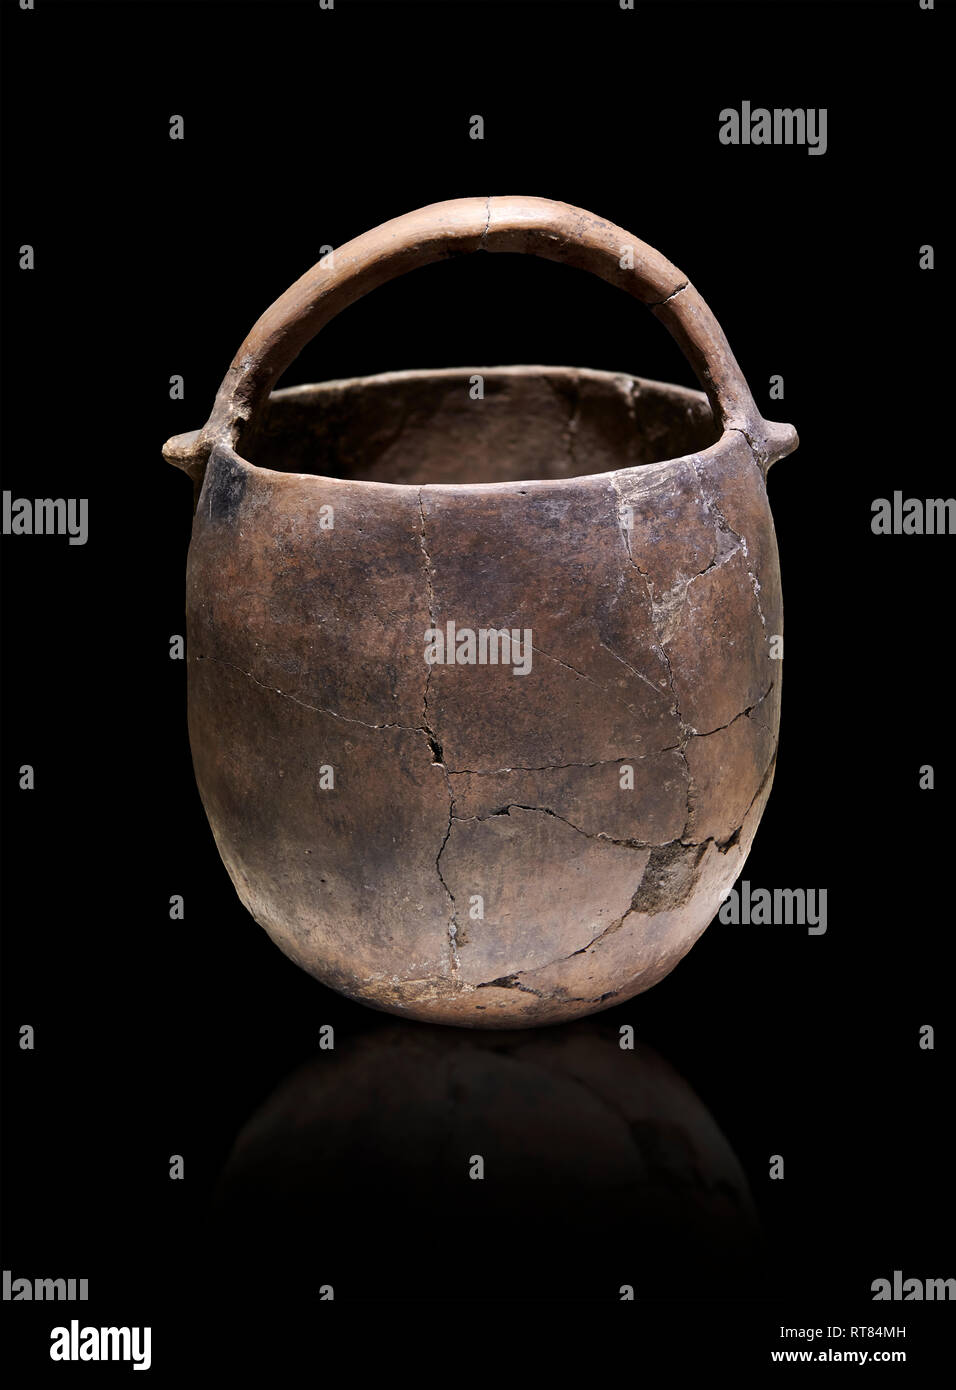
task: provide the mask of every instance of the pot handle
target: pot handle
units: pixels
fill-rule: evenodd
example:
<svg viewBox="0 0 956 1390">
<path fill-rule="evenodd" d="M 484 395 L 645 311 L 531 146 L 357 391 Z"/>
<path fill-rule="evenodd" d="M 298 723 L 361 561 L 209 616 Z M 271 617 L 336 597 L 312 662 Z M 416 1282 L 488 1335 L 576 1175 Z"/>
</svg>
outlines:
<svg viewBox="0 0 956 1390">
<path fill-rule="evenodd" d="M 737 429 L 746 436 L 763 471 L 797 446 L 794 427 L 767 421 L 760 414 L 722 330 L 702 298 L 681 272 L 657 251 L 616 226 L 576 207 L 534 197 L 505 196 L 442 201 L 393 219 L 334 250 L 289 287 L 256 322 L 232 362 L 217 395 L 210 418 L 202 429 L 173 437 L 164 446 L 164 457 L 200 483 L 212 446 L 223 441 L 237 451 L 252 432 L 276 382 L 314 335 L 343 309 L 378 286 L 407 271 L 453 255 L 476 250 L 529 253 L 585 269 L 628 292 L 650 308 L 679 343 L 707 395 L 722 430 Z"/>
</svg>

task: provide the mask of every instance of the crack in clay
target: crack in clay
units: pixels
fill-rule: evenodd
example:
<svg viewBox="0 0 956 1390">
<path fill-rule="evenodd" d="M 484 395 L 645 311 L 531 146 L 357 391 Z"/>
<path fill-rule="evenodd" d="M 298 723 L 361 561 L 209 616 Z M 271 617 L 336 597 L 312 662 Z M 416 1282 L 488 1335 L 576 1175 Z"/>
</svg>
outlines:
<svg viewBox="0 0 956 1390">
<path fill-rule="evenodd" d="M 485 220 L 485 225 L 478 242 L 476 249 L 481 250 L 485 249 L 485 241 L 490 227 L 491 209 L 491 196 L 485 198 L 486 205 Z"/>
<path fill-rule="evenodd" d="M 753 457 L 754 462 L 760 474 L 766 491 L 766 475 L 769 470 L 769 464 L 765 464 L 761 457 L 762 452 L 756 440 L 747 430 L 739 426 L 727 426 L 736 432 L 740 433 L 745 440 Z"/>
<path fill-rule="evenodd" d="M 653 309 L 666 304 L 676 296 L 685 290 L 689 288 L 689 281 L 684 281 L 666 296 L 662 299 L 655 301 L 645 301 L 646 307 Z"/>
<path fill-rule="evenodd" d="M 683 762 L 687 779 L 686 788 L 684 834 L 689 830 L 692 813 L 691 802 L 693 783 L 689 765 L 686 756 L 686 745 L 689 734 L 689 727 L 684 721 L 671 661 L 656 621 L 655 605 L 651 579 L 634 558 L 625 517 L 626 505 L 616 475 L 610 480 L 618 499 L 618 525 L 629 563 L 641 577 L 651 610 L 651 619 L 657 641 L 655 648 L 666 670 L 668 683 L 681 736 L 678 746 L 674 749 Z"/>
<path fill-rule="evenodd" d="M 473 994 L 479 990 L 493 987 L 518 990 L 552 1002 L 551 997 L 520 983 L 517 975 L 505 975 L 492 980 L 476 984 L 462 980 L 455 980 L 456 991 L 464 995 Z M 434 992 L 430 997 L 440 997 L 439 992 L 448 984 L 444 976 L 426 975 L 403 980 L 393 976 L 389 982 L 395 989 L 405 986 L 422 985 L 435 987 Z M 603 1002 L 620 993 L 621 989 L 607 992 L 593 998 L 587 998 L 563 995 L 564 1002 L 590 1004 Z M 362 984 L 378 984 L 386 977 L 380 976 L 363 977 Z M 417 1000 L 407 1001 L 399 999 L 395 1001 L 399 1008 L 410 1008 Z"/>
<path fill-rule="evenodd" d="M 587 832 L 551 808 L 512 802 L 494 812 L 467 817 L 454 816 L 454 808 L 457 800 L 449 778 L 453 776 L 488 776 L 519 772 L 535 772 L 619 765 L 627 761 L 636 762 L 657 754 L 621 757 L 588 763 L 574 763 L 528 767 L 508 767 L 489 770 L 449 770 L 441 760 L 441 748 L 429 726 L 410 726 L 395 722 L 374 724 L 335 712 L 325 707 L 314 706 L 261 681 L 252 673 L 233 663 L 202 655 L 194 659 L 208 661 L 235 671 L 265 690 L 312 712 L 316 712 L 375 731 L 390 727 L 423 734 L 435 755 L 436 765 L 441 767 L 449 794 L 449 819 L 436 859 L 436 872 L 452 905 L 452 920 L 449 926 L 449 943 L 455 970 L 459 969 L 457 910 L 456 900 L 441 871 L 440 861 L 448 843 L 453 823 L 478 822 L 509 813 L 512 808 L 546 814 L 558 819 L 585 838 L 633 849 L 661 849 L 676 843 L 691 847 L 706 843 L 686 839 L 687 822 L 680 837 L 661 843 L 614 837 L 604 832 Z M 688 737 L 705 738 L 729 728 L 741 718 L 750 716 L 772 692 L 772 681 L 767 690 L 750 706 L 724 725 L 703 733 L 691 729 Z M 740 833 L 740 826 L 726 842 L 714 842 L 725 852 Z M 679 753 L 686 765 L 686 757 L 680 744 L 658 751 Z M 752 801 L 751 806 L 762 788 L 762 783 Z"/>
<path fill-rule="evenodd" d="M 527 993 L 549 1001 L 551 997 L 519 982 L 518 974 L 500 976 L 494 980 L 481 983 L 473 988 L 477 990 L 492 987 L 507 989 L 514 989 L 520 992 Z M 577 996 L 563 995 L 562 1002 L 571 1003 L 593 1004 L 604 1002 L 620 991 L 610 991 L 594 998 L 585 998 Z"/>
<path fill-rule="evenodd" d="M 549 815 L 567 825 L 578 834 L 590 840 L 597 840 L 622 847 L 638 849 L 647 849 L 662 848 L 662 846 L 630 839 L 621 839 L 613 837 L 604 832 L 587 832 L 551 808 L 521 803 L 508 803 L 504 806 L 487 814 L 464 817 L 452 816 L 453 821 L 460 823 L 477 823 L 493 818 L 509 815 L 512 808 Z"/>
<path fill-rule="evenodd" d="M 451 816 L 451 822 L 461 824 L 478 823 L 509 814 L 512 809 L 545 814 L 564 823 L 584 838 L 622 847 L 640 850 L 661 851 L 679 846 L 686 849 L 702 849 L 712 842 L 719 851 L 724 852 L 737 841 L 743 825 L 743 820 L 726 840 L 720 841 L 710 836 L 701 841 L 686 839 L 683 834 L 662 842 L 641 841 L 636 839 L 614 837 L 603 831 L 588 832 L 550 808 L 522 803 L 509 803 L 491 812 L 469 816 Z M 744 815 L 744 820 L 763 788 L 767 774 L 766 772 Z"/>
<path fill-rule="evenodd" d="M 606 938 L 620 930 L 630 917 L 649 910 L 637 905 L 649 870 L 654 863 L 653 852 L 644 869 L 627 911 L 619 918 L 604 928 L 582 947 L 562 957 L 533 968 L 479 984 L 476 988 L 496 987 L 511 988 L 534 994 L 539 993 L 521 982 L 521 976 L 554 968 L 577 956 L 584 955 Z M 687 841 L 682 836 L 661 845 L 647 845 L 639 847 L 660 851 L 678 846 L 699 851 L 694 867 L 698 870 L 704 859 L 708 845 L 712 844 L 719 854 L 725 855 L 739 845 L 741 833 L 749 815 L 773 774 L 776 760 L 775 754 L 765 771 L 758 788 L 751 800 L 740 823 L 727 839 L 720 841 L 711 836 L 702 841 Z M 613 991 L 594 999 L 569 998 L 567 1002 L 602 1002 L 613 995 Z M 548 808 L 522 807 L 522 809 L 541 810 L 552 815 L 556 814 Z M 602 835 L 592 836 L 572 825 L 574 829 L 590 838 L 601 839 Z M 688 891 L 692 891 L 696 878 L 688 886 Z M 487 817 L 475 817 L 470 819 L 480 820 Z M 660 862 L 655 867 L 660 870 Z"/>
<path fill-rule="evenodd" d="M 568 663 L 546 652 L 532 644 L 531 650 L 570 671 L 577 676 L 591 684 L 607 697 L 615 701 L 630 713 L 634 713 L 632 707 L 613 692 L 609 690 L 591 677 L 582 672 Z M 646 683 L 651 684 L 648 680 Z"/>
<path fill-rule="evenodd" d="M 628 663 L 628 662 L 603 641 L 599 639 L 599 644 L 614 659 L 621 663 L 629 672 L 644 683 L 658 695 L 661 695 L 661 687 L 655 685 L 653 681 Z"/>
<path fill-rule="evenodd" d="M 492 769 L 447 769 L 449 776 L 493 776 L 517 772 L 536 772 L 562 770 L 572 768 L 591 768 L 621 764 L 627 762 L 643 761 L 644 757 L 657 756 L 659 752 L 675 751 L 673 747 L 658 750 L 654 753 L 634 755 L 626 754 L 614 758 L 588 762 L 572 762 L 564 764 L 551 764 L 536 766 L 508 766 Z"/>
<path fill-rule="evenodd" d="M 447 931 L 453 981 L 458 975 L 460 964 L 456 899 L 443 875 L 440 862 L 451 833 L 455 803 L 455 798 L 448 771 L 445 765 L 443 747 L 430 723 L 428 707 L 428 697 L 432 668 L 428 664 L 422 696 L 422 724 L 433 755 L 433 765 L 440 766 L 449 798 L 448 823 L 435 860 L 436 873 L 451 904 L 451 916 L 447 926 Z M 432 564 L 426 543 L 426 526 L 422 494 L 421 487 L 418 492 L 419 511 L 421 520 L 420 547 L 423 556 L 429 618 L 432 629 L 436 627 L 434 587 L 432 577 Z M 490 221 L 490 200 L 487 204 L 487 216 Z"/>
<path fill-rule="evenodd" d="M 721 732 L 729 728 L 739 720 L 745 717 L 750 717 L 755 710 L 767 699 L 774 687 L 774 681 L 771 681 L 766 691 L 752 704 L 736 715 L 724 725 L 708 731 L 699 732 L 691 727 L 689 736 L 696 739 L 709 737 L 714 734 Z M 758 727 L 767 727 L 761 725 Z"/>
<path fill-rule="evenodd" d="M 519 989 L 534 993 L 529 987 L 520 983 L 520 976 L 541 972 L 561 965 L 577 956 L 585 955 L 601 942 L 621 929 L 631 916 L 647 912 L 636 904 L 640 896 L 647 873 L 653 861 L 653 855 L 645 867 L 627 910 L 622 916 L 604 928 L 582 947 L 564 956 L 528 970 L 481 984 L 478 988 L 494 985 Z M 725 854 L 738 843 L 743 821 L 727 841 L 717 842 L 712 836 L 700 842 L 671 841 L 657 848 L 664 849 L 677 844 L 700 851 L 695 867 L 702 863 L 708 845 L 713 843 L 717 851 Z M 761 792 L 773 767 L 772 762 L 748 809 L 747 815 Z M 575 999 L 570 1002 L 596 1002 Z M 503 980 L 512 982 L 502 986 Z M 602 1000 L 610 995 L 601 995 Z"/>
<path fill-rule="evenodd" d="M 776 751 L 775 751 L 765 771 L 760 783 L 745 812 L 741 822 L 728 838 L 723 841 L 714 841 L 715 846 L 720 853 L 725 854 L 738 844 L 743 827 L 755 804 L 774 774 L 776 762 Z"/>
<path fill-rule="evenodd" d="M 497 980 L 480 983 L 478 989 L 494 985 L 501 987 L 516 988 L 533 993 L 537 992 L 519 983 L 520 976 L 530 974 L 536 974 L 542 971 L 551 969 L 577 956 L 584 955 L 594 946 L 606 937 L 619 930 L 627 919 L 635 911 L 633 904 L 621 917 L 603 929 L 582 947 L 564 956 L 528 970 L 516 972 L 512 975 L 501 977 Z M 632 903 L 639 894 L 644 874 L 632 898 Z M 503 979 L 512 982 L 506 985 L 502 984 Z"/>
<path fill-rule="evenodd" d="M 519 983 L 517 974 L 498 977 L 493 980 L 477 984 L 476 989 L 493 987 L 509 989 L 513 989 L 534 995 L 539 998 L 547 998 L 541 992 Z"/>
<path fill-rule="evenodd" d="M 745 541 L 736 533 L 731 531 L 729 527 L 721 527 L 715 526 L 715 547 L 713 557 L 704 569 L 683 582 L 684 593 L 698 579 L 725 565 L 739 553 L 747 554 Z M 736 542 L 729 549 L 725 546 L 722 551 L 720 537 L 732 535 Z"/>
<path fill-rule="evenodd" d="M 375 724 L 336 712 L 326 707 L 312 705 L 290 694 L 259 680 L 252 672 L 245 670 L 237 664 L 203 654 L 193 659 L 208 662 L 233 670 L 249 679 L 260 688 L 289 701 L 309 711 L 322 713 L 341 721 L 355 724 L 373 730 L 393 728 L 405 731 L 421 733 L 427 737 L 431 731 L 420 726 L 410 726 L 394 721 Z"/>
<path fill-rule="evenodd" d="M 727 556 L 728 560 L 741 550 L 747 563 L 746 570 L 754 595 L 756 609 L 767 638 L 766 623 L 759 597 L 761 585 L 750 563 L 749 551 L 746 540 L 730 526 L 715 498 L 705 496 L 703 480 L 692 455 L 688 460 L 697 480 L 699 497 L 702 505 L 715 519 L 715 527 L 737 540 L 737 547 Z M 736 429 L 747 441 L 759 471 L 759 464 L 752 442 L 743 430 Z"/>
<path fill-rule="evenodd" d="M 650 575 L 639 566 L 632 558 L 631 562 L 644 579 L 651 606 L 651 620 L 662 651 L 675 638 L 680 627 L 690 588 L 699 579 L 727 564 L 740 551 L 747 552 L 739 537 L 731 549 L 721 545 L 720 537 L 726 533 L 715 526 L 715 541 L 713 554 L 707 565 L 699 571 L 689 576 L 679 575 L 678 581 L 668 589 L 657 592 Z"/>
<path fill-rule="evenodd" d="M 442 873 L 440 860 L 448 843 L 451 832 L 453 820 L 454 800 L 452 797 L 449 808 L 449 816 L 447 828 L 435 861 L 437 875 L 451 903 L 451 919 L 447 927 L 447 931 L 452 964 L 452 974 L 453 978 L 457 975 L 460 969 L 460 959 L 458 949 L 458 932 L 456 899 Z"/>
<path fill-rule="evenodd" d="M 419 511 L 421 522 L 419 541 L 424 563 L 424 572 L 427 595 L 427 604 L 430 624 L 433 630 L 436 624 L 435 613 L 435 598 L 433 585 L 431 560 L 427 549 L 425 529 L 426 525 L 421 488 L 418 488 Z M 429 728 L 428 711 L 428 691 L 433 667 L 426 663 L 426 675 L 422 698 L 423 713 L 422 722 L 424 727 Z M 435 744 L 440 747 L 434 734 L 431 730 Z"/>
<path fill-rule="evenodd" d="M 453 983 L 460 992 L 469 994 L 487 988 L 513 989 L 548 1000 L 552 997 L 522 982 L 522 976 L 533 975 L 563 964 L 577 956 L 585 955 L 605 939 L 620 930 L 633 915 L 647 914 L 648 909 L 637 905 L 654 858 L 653 853 L 645 867 L 626 912 L 599 932 L 581 948 L 541 965 L 475 984 L 456 978 Z M 746 820 L 773 774 L 777 758 L 774 754 L 739 825 L 726 840 L 720 841 L 711 836 L 699 842 L 685 840 L 681 837 L 656 845 L 640 846 L 654 850 L 663 851 L 677 846 L 700 851 L 694 865 L 698 870 L 704 859 L 708 845 L 713 844 L 715 849 L 724 855 L 737 846 Z M 596 997 L 563 996 L 565 1003 L 601 1004 L 622 991 L 606 991 Z M 549 808 L 520 806 L 520 809 L 541 811 L 564 820 Z M 442 977 L 424 977 L 421 982 L 445 983 Z M 588 838 L 602 839 L 602 835 L 592 836 L 567 822 L 574 829 Z M 511 803 L 508 807 L 490 814 L 499 816 L 519 804 Z M 457 821 L 488 819 L 487 817 L 453 817 Z M 442 847 L 447 843 L 450 826 Z M 691 892 L 695 879 L 687 887 Z"/>
</svg>

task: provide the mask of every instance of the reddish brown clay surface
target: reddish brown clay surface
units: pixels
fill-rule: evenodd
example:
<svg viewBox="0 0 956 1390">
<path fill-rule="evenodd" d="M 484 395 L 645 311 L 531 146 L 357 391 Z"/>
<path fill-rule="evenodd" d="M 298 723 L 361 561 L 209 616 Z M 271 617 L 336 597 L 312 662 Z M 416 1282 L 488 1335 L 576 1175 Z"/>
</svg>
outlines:
<svg viewBox="0 0 956 1390">
<path fill-rule="evenodd" d="M 777 554 L 765 486 L 766 468 L 797 443 L 792 428 L 763 422 L 713 316 L 676 269 L 627 234 L 578 210 L 536 199 L 491 198 L 437 205 L 391 223 L 335 252 L 335 269 L 315 268 L 262 317 L 230 368 L 207 427 L 167 443 L 165 456 L 194 477 L 199 490 L 187 575 L 190 734 L 197 780 L 218 847 L 243 903 L 290 958 L 345 995 L 406 1016 L 468 1026 L 513 1027 L 555 1022 L 611 1006 L 666 976 L 704 930 L 742 867 L 769 793 L 777 744 L 781 663 L 770 654 L 783 623 Z M 528 367 L 409 373 L 269 393 L 279 374 L 318 326 L 374 284 L 462 245 L 473 249 L 533 251 L 594 269 L 652 305 L 686 348 L 708 394 L 587 370 Z M 426 664 L 426 631 L 461 629 L 530 632 L 530 670 L 520 675 L 508 664 Z M 636 270 L 618 269 L 622 246 L 631 246 Z M 471 399 L 473 375 L 484 377 L 484 398 Z"/>
</svg>

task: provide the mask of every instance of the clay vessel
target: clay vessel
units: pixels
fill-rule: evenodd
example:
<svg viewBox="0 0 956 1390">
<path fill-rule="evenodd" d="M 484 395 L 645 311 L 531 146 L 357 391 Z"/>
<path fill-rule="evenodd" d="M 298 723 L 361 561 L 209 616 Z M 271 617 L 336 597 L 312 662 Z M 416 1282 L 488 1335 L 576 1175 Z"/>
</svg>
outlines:
<svg viewBox="0 0 956 1390">
<path fill-rule="evenodd" d="M 630 234 L 577 208 L 537 198 L 495 197 L 443 202 L 396 219 L 337 249 L 296 282 L 257 322 L 231 364 L 204 429 L 168 441 L 164 456 L 195 479 L 197 500 L 186 576 L 190 737 L 198 785 L 217 845 L 242 902 L 287 955 L 330 987 L 376 1008 L 435 1023 L 516 1028 L 556 1022 L 612 1006 L 663 979 L 704 931 L 743 865 L 771 788 L 779 723 L 782 615 L 778 557 L 764 479 L 771 464 L 797 446 L 794 428 L 763 420 L 716 319 L 680 271 Z M 272 392 L 279 377 L 318 328 L 370 289 L 409 269 L 464 251 L 529 252 L 592 271 L 645 303 L 678 340 L 704 393 L 604 372 L 550 366 L 397 373 Z"/>
</svg>

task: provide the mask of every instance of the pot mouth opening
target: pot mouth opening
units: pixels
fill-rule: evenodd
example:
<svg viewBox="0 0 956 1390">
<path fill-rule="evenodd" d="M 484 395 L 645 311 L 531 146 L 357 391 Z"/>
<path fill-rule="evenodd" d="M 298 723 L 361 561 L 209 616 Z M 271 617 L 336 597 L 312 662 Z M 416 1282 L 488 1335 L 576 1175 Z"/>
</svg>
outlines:
<svg viewBox="0 0 956 1390">
<path fill-rule="evenodd" d="M 257 468 L 284 474 L 408 486 L 494 484 L 559 480 L 644 467 L 703 452 L 723 436 L 704 392 L 621 373 L 545 365 L 403 371 L 280 389 L 272 393 L 254 437 L 240 446 L 243 460 Z"/>
</svg>

